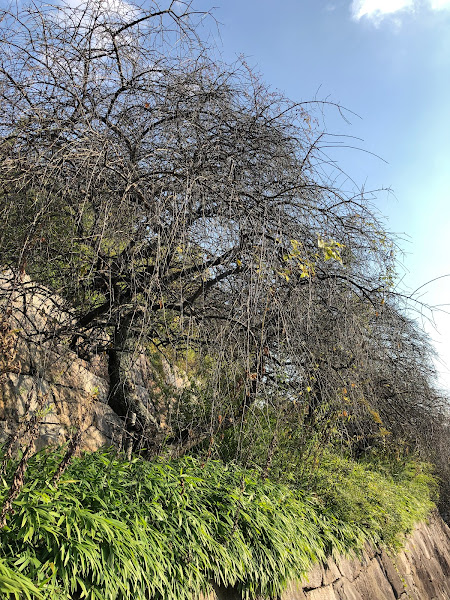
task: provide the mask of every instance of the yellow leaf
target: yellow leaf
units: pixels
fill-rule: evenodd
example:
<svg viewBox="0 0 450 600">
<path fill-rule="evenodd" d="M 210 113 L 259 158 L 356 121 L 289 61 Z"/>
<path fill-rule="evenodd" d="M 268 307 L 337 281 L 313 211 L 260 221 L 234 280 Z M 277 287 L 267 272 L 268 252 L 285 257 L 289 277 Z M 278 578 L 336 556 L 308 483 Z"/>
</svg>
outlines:
<svg viewBox="0 0 450 600">
<path fill-rule="evenodd" d="M 281 277 L 282 277 L 288 282 L 290 279 L 288 275 L 285 271 L 277 271 L 277 274 Z"/>
</svg>

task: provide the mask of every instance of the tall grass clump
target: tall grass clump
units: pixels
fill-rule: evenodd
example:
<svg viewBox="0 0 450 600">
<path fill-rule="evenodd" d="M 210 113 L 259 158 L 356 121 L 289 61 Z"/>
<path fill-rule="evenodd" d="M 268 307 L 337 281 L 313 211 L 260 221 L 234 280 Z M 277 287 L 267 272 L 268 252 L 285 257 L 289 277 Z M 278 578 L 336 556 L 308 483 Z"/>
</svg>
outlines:
<svg viewBox="0 0 450 600">
<path fill-rule="evenodd" d="M 202 462 L 189 457 L 169 462 L 147 462 L 138 457 L 128 462 L 110 451 L 100 451 L 75 458 L 56 485 L 51 481 L 64 453 L 62 449 L 41 451 L 30 460 L 24 484 L 0 533 L 0 591 L 2 598 L 57 600 L 61 599 L 120 600 L 128 599 L 187 600 L 211 589 L 212 584 L 239 587 L 244 598 L 277 597 L 288 581 L 303 576 L 315 561 L 323 561 L 327 555 L 358 551 L 367 540 L 395 547 L 401 534 L 426 515 L 432 506 L 430 498 L 430 478 L 419 464 L 410 464 L 394 477 L 330 454 L 305 486 L 274 483 L 262 477 L 261 472 L 215 461 Z M 9 479 L 15 470 L 15 460 L 10 460 L 3 482 L 2 501 L 7 497 Z"/>
<path fill-rule="evenodd" d="M 405 533 L 411 531 L 415 524 L 424 518 L 434 507 L 433 499 L 437 499 L 437 483 L 432 474 L 432 466 L 426 463 L 412 460 L 406 461 L 365 462 L 361 463 L 325 450 L 319 467 L 298 485 L 312 491 L 318 499 L 325 514 L 329 514 L 338 521 L 340 528 L 344 525 L 355 526 L 362 531 L 364 536 L 374 544 L 382 544 L 393 550 L 400 548 Z"/>
</svg>

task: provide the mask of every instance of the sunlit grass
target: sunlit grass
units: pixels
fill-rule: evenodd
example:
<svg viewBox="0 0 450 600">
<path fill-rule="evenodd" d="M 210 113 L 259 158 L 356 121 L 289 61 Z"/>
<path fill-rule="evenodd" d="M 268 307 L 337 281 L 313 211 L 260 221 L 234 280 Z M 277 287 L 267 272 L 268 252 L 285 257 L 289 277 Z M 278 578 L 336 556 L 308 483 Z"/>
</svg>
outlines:
<svg viewBox="0 0 450 600">
<path fill-rule="evenodd" d="M 41 451 L 30 461 L 25 484 L 1 533 L 0 560 L 0 592 L 3 598 L 44 598 L 49 599 L 88 598 L 94 600 L 145 599 L 184 600 L 210 589 L 211 583 L 240 587 L 245 596 L 277 596 L 289 580 L 301 577 L 314 562 L 323 560 L 326 555 L 344 553 L 361 548 L 366 540 L 396 547 L 402 533 L 408 530 L 432 508 L 430 492 L 432 480 L 422 465 L 411 462 L 395 475 L 375 471 L 366 466 L 328 454 L 302 490 L 264 480 L 258 471 L 245 471 L 236 465 L 210 461 L 205 463 L 189 458 L 168 462 L 147 462 L 139 458 L 127 462 L 110 451 L 87 454 L 73 461 L 56 488 L 49 484 L 63 451 Z M 8 492 L 8 473 L 3 485 L 3 497 Z"/>
</svg>

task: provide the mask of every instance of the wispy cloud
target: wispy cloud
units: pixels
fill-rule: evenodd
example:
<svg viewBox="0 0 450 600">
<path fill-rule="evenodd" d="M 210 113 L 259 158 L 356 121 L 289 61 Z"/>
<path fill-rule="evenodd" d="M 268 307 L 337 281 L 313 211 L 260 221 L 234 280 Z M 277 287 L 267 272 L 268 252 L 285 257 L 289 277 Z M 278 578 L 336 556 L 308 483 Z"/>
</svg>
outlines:
<svg viewBox="0 0 450 600">
<path fill-rule="evenodd" d="M 424 8 L 435 10 L 450 10 L 450 0 L 353 0 L 352 5 L 352 16 L 355 20 L 359 20 L 363 18 L 367 18 L 372 20 L 377 23 L 389 16 L 396 16 Z"/>
</svg>

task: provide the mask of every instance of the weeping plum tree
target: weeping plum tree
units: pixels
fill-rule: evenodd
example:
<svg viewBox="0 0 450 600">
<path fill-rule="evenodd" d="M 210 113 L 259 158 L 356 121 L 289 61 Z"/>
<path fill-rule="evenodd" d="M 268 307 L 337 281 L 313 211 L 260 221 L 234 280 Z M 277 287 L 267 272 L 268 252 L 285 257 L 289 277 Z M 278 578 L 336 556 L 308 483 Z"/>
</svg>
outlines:
<svg viewBox="0 0 450 600">
<path fill-rule="evenodd" d="M 126 419 L 148 451 L 156 453 L 163 443 L 177 455 L 203 443 L 210 450 L 220 443 L 242 459 L 258 449 L 268 470 L 284 436 L 301 456 L 311 432 L 323 431 L 324 441 L 332 430 L 353 445 L 370 430 L 375 441 L 385 419 L 400 437 L 407 437 L 419 413 L 424 423 L 440 402 L 430 383 L 429 349 L 393 293 L 394 247 L 366 197 L 335 186 L 336 175 L 325 151 L 330 142 L 313 113 L 318 104 L 294 103 L 267 88 L 243 61 L 230 67 L 215 60 L 198 39 L 202 16 L 187 2 L 150 2 L 145 9 L 133 3 L 87 0 L 81 4 L 30 5 L 0 14 L 0 150 L 2 162 L 0 209 L 4 226 L 0 235 L 2 264 L 12 268 L 19 287 L 23 271 L 71 304 L 75 315 L 70 324 L 51 333 L 80 355 L 106 354 L 111 382 L 109 405 Z M 192 381 L 173 400 L 163 424 L 154 405 L 140 397 L 132 378 L 135 363 L 143 353 L 181 364 Z M 94 330 L 104 331 L 107 336 L 92 336 Z"/>
</svg>

